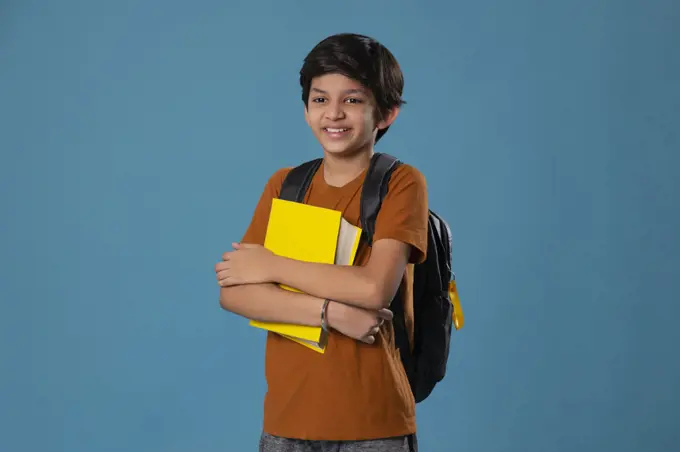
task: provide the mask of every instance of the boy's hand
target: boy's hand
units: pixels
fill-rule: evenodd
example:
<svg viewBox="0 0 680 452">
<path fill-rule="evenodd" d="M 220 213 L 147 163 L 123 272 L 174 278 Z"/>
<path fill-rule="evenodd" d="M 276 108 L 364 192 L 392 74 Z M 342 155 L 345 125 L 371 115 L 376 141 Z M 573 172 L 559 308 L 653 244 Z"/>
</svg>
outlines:
<svg viewBox="0 0 680 452">
<path fill-rule="evenodd" d="M 245 284 L 252 284 L 272 282 L 271 271 L 272 265 L 276 256 L 270 251 L 261 245 L 232 243 L 234 251 L 224 253 L 222 257 L 224 261 L 216 264 L 215 269 L 217 276 L 218 284 L 223 287 Z"/>
<path fill-rule="evenodd" d="M 391 321 L 393 317 L 392 311 L 386 309 L 382 309 L 378 311 L 369 310 L 348 305 L 336 302 L 331 302 L 327 309 L 328 319 L 328 323 L 330 327 L 347 336 L 368 344 L 373 344 L 382 324 L 385 320 Z"/>
</svg>

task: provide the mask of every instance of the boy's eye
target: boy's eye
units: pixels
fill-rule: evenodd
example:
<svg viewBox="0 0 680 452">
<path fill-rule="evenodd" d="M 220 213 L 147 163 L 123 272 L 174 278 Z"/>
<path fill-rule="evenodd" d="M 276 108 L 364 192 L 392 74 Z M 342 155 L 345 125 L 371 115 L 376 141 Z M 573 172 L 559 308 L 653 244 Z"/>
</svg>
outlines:
<svg viewBox="0 0 680 452">
<path fill-rule="evenodd" d="M 362 103 L 362 100 L 357 98 L 348 98 L 344 101 L 347 103 L 353 104 L 357 104 Z M 312 98 L 311 102 L 316 103 L 322 103 L 326 102 L 326 99 L 322 97 L 314 97 L 316 98 Z"/>
</svg>

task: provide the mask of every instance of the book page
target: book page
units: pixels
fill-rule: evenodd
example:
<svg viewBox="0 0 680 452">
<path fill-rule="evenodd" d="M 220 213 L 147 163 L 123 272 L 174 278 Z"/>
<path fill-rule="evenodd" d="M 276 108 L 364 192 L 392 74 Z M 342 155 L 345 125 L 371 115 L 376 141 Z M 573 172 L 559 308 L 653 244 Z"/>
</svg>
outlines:
<svg viewBox="0 0 680 452">
<path fill-rule="evenodd" d="M 353 225 L 343 218 L 341 218 L 335 257 L 335 265 L 353 265 L 353 263 L 361 233 L 361 229 Z"/>
</svg>

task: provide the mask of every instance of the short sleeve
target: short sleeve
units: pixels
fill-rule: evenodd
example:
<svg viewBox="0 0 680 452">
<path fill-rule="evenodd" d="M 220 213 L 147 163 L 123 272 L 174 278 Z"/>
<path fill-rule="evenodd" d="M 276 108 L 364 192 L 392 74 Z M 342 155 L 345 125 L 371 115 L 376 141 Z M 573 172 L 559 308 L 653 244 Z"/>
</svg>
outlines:
<svg viewBox="0 0 680 452">
<path fill-rule="evenodd" d="M 425 258 L 427 251 L 428 229 L 428 221 L 429 213 L 426 181 L 423 175 L 410 165 L 403 164 L 393 172 L 390 180 L 387 194 L 384 199 L 377 217 L 375 226 L 374 241 L 386 238 L 394 239 L 410 245 L 412 248 L 409 263 L 421 263 Z"/>
<path fill-rule="evenodd" d="M 259 199 L 248 227 L 242 238 L 241 242 L 262 245 L 264 244 L 271 207 L 273 199 L 279 196 L 281 185 L 286 175 L 291 169 L 285 168 L 277 171 L 271 176 L 267 182 Z"/>
</svg>

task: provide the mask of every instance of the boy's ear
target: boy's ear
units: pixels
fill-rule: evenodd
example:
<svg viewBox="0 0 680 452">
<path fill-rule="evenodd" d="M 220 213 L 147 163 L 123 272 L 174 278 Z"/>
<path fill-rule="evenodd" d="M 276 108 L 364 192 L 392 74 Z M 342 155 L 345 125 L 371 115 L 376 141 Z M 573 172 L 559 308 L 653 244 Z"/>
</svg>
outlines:
<svg viewBox="0 0 680 452">
<path fill-rule="evenodd" d="M 400 111 L 400 107 L 396 107 L 392 109 L 388 111 L 388 112 L 382 120 L 377 123 L 377 128 L 380 130 L 385 128 L 389 126 L 394 122 L 398 115 Z"/>
</svg>

